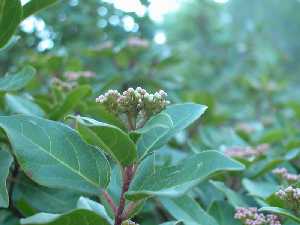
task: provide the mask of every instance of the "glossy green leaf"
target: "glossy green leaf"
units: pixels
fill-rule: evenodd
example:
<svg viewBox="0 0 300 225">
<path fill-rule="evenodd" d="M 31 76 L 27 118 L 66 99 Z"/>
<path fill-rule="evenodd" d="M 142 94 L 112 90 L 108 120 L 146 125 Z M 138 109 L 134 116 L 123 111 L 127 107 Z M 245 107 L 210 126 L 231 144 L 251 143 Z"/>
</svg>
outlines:
<svg viewBox="0 0 300 225">
<path fill-rule="evenodd" d="M 113 159 L 114 159 L 123 166 L 133 164 L 137 157 L 137 151 L 134 142 L 130 139 L 129 135 L 119 128 L 115 126 L 97 121 L 91 118 L 77 116 L 72 118 L 76 119 L 78 126 L 78 130 L 84 139 L 89 143 L 98 146 L 105 151 L 111 155 Z"/>
<path fill-rule="evenodd" d="M 183 221 L 186 225 L 218 225 L 218 224 L 213 217 L 211 217 L 208 213 L 203 210 L 197 202 L 190 197 L 186 196 L 182 196 L 182 197 L 174 199 L 168 198 L 160 198 L 160 200 L 165 209 L 172 215 L 175 219 Z"/>
<path fill-rule="evenodd" d="M 12 156 L 7 152 L 2 150 L 0 150 L 0 207 L 2 207 L 6 208 L 9 206 L 9 202 L 8 193 L 6 186 L 6 181 L 9 174 L 9 169 L 13 160 Z"/>
<path fill-rule="evenodd" d="M 85 97 L 91 93 L 91 87 L 87 85 L 83 85 L 76 88 L 69 92 L 66 97 L 62 103 L 55 107 L 49 116 L 51 119 L 56 120 L 62 119 L 65 116 L 75 107 L 82 101 L 84 97 Z"/>
<path fill-rule="evenodd" d="M 234 219 L 235 209 L 225 201 L 216 201 L 212 203 L 213 204 L 209 207 L 208 212 L 209 214 L 214 217 L 219 225 L 241 225 L 241 222 L 238 220 Z"/>
<path fill-rule="evenodd" d="M 36 104 L 32 101 L 25 98 L 27 97 L 15 96 L 17 95 L 6 94 L 5 97 L 6 105 L 9 112 L 14 113 L 29 115 L 34 116 L 44 117 L 45 115 L 44 111 Z"/>
<path fill-rule="evenodd" d="M 165 110 L 154 116 L 147 122 L 143 128 L 138 131 L 142 133 L 137 143 L 138 147 L 138 153 L 140 157 L 144 157 L 144 156 L 161 147 L 165 144 L 178 132 L 186 128 L 196 120 L 204 113 L 207 108 L 206 106 L 197 104 L 189 103 L 179 104 L 169 106 Z"/>
<path fill-rule="evenodd" d="M 55 188 L 67 188 L 99 195 L 100 190 L 108 185 L 110 177 L 110 167 L 104 155 L 97 149 L 85 143 L 77 132 L 64 124 L 31 116 L 19 115 L 14 116 L 0 116 L 0 127 L 5 131 L 14 150 L 14 153 L 21 167 L 30 178 L 42 185 Z"/>
<path fill-rule="evenodd" d="M 238 162 L 223 155 L 216 151 L 208 151 L 196 154 L 195 154 L 180 161 L 174 166 L 159 166 L 155 165 L 155 155 L 151 156 L 144 160 L 139 168 L 135 177 L 127 193 L 127 198 L 135 200 L 145 198 L 153 195 L 170 196 L 176 196 L 180 195 L 209 176 L 216 172 L 225 171 L 236 171 L 243 170 L 244 166 Z"/>
<path fill-rule="evenodd" d="M 264 207 L 259 210 L 259 211 L 263 211 L 270 212 L 276 214 L 280 214 L 278 215 L 284 216 L 298 223 L 300 223 L 300 218 L 296 216 L 291 212 L 288 210 L 282 208 L 276 207 Z"/>
<path fill-rule="evenodd" d="M 18 72 L 14 74 L 8 74 L 2 78 L 0 78 L 0 92 L 16 91 L 21 89 L 25 87 L 34 77 L 36 73 L 36 71 L 33 67 L 29 66 L 27 66 Z"/>
<path fill-rule="evenodd" d="M 22 8 L 20 0 L 1 0 L 0 3 L 0 48 L 5 46 L 13 35 L 16 29 L 21 21 L 22 15 Z"/>
<path fill-rule="evenodd" d="M 50 6 L 55 3 L 59 1 L 57 0 L 31 0 L 23 6 L 23 14 L 22 19 L 24 19 L 33 14 L 45 8 Z"/>
</svg>

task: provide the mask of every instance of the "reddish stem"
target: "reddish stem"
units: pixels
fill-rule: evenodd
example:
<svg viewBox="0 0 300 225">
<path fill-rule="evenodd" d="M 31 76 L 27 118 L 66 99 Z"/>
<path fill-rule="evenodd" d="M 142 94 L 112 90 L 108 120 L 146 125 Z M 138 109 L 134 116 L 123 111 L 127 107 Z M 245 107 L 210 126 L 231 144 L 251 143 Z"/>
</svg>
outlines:
<svg viewBox="0 0 300 225">
<path fill-rule="evenodd" d="M 107 201 L 113 211 L 114 215 L 118 214 L 117 213 L 117 208 L 112 198 L 107 191 L 103 191 L 103 195 L 104 197 Z"/>
<path fill-rule="evenodd" d="M 125 208 L 125 204 L 126 200 L 125 197 L 125 193 L 128 191 L 130 183 L 131 183 L 134 173 L 135 172 L 134 165 L 130 165 L 132 166 L 125 167 L 123 171 L 123 183 L 122 190 L 120 198 L 119 206 L 117 210 L 117 212 L 115 216 L 115 225 L 121 225 L 123 220 L 123 219 L 122 215 Z"/>
</svg>

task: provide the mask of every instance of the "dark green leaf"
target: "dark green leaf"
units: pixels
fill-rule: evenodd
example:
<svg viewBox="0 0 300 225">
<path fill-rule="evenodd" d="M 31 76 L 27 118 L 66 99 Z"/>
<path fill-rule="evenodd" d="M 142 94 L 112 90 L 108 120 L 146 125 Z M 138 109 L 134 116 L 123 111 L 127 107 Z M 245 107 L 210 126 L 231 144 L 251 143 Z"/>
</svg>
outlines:
<svg viewBox="0 0 300 225">
<path fill-rule="evenodd" d="M 64 189 L 57 189 L 41 186 L 33 182 L 24 176 L 20 176 L 15 186 L 14 193 L 14 200 L 17 202 L 25 202 L 33 208 L 39 211 L 50 213 L 60 213 L 68 211 L 73 209 L 76 205 L 77 201 L 80 196 L 79 193 Z"/>
<path fill-rule="evenodd" d="M 75 116 L 77 117 L 73 117 L 78 123 L 78 129 L 83 138 L 89 143 L 98 146 L 104 150 L 108 153 L 119 163 L 123 166 L 130 165 L 136 160 L 137 156 L 137 151 L 134 142 L 130 139 L 129 135 L 117 127 L 109 124 L 103 123 L 87 117 Z"/>
<path fill-rule="evenodd" d="M 20 0 L 1 0 L 0 3 L 0 48 L 4 47 L 9 41 L 10 39 L 13 35 L 16 29 L 21 21 L 22 15 L 22 8 Z"/>
</svg>

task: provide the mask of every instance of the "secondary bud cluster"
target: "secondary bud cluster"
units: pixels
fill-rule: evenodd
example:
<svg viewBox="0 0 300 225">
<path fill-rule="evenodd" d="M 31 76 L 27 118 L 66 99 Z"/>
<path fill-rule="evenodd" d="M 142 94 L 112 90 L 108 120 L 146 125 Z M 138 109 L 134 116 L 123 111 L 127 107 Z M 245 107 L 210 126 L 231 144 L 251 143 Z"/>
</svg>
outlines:
<svg viewBox="0 0 300 225">
<path fill-rule="evenodd" d="M 121 94 L 116 90 L 110 90 L 96 98 L 96 102 L 101 104 L 110 112 L 121 117 L 125 114 L 128 117 L 129 123 L 134 123 L 134 129 L 136 126 L 139 122 L 146 120 L 151 116 L 158 113 L 166 107 L 170 103 L 167 99 L 167 93 L 162 90 L 158 91 L 153 94 L 150 94 L 145 90 L 140 87 L 135 88 L 137 89 L 129 88 Z"/>
<path fill-rule="evenodd" d="M 281 225 L 281 223 L 278 216 L 272 214 L 264 215 L 263 213 L 259 213 L 256 207 L 245 208 L 241 207 L 242 208 L 237 208 L 234 217 L 235 219 L 239 219 L 244 225 Z"/>
<path fill-rule="evenodd" d="M 290 203 L 300 203 L 300 188 L 295 188 L 291 186 L 286 187 L 288 188 L 282 189 L 281 189 L 275 193 L 280 199 L 286 201 Z"/>
<path fill-rule="evenodd" d="M 244 158 L 255 157 L 262 155 L 269 149 L 269 145 L 267 144 L 262 144 L 255 147 L 232 147 L 225 150 L 224 152 L 227 156 L 234 157 Z"/>
<path fill-rule="evenodd" d="M 69 71 L 64 74 L 64 76 L 68 79 L 66 80 L 73 81 L 77 80 L 82 77 L 85 78 L 91 78 L 96 76 L 96 74 L 94 72 L 90 71 Z"/>
<path fill-rule="evenodd" d="M 277 175 L 280 179 L 287 181 L 288 183 L 292 183 L 298 181 L 300 179 L 300 175 L 289 173 L 286 168 L 285 168 L 279 167 L 281 168 L 277 168 L 272 171 L 273 173 L 273 174 Z"/>
</svg>

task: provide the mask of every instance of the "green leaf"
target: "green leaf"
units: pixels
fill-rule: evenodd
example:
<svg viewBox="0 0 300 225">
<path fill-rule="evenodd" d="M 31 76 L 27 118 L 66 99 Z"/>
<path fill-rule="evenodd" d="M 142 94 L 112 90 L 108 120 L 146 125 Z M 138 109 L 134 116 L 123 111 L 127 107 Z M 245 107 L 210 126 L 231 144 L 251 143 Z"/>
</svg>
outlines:
<svg viewBox="0 0 300 225">
<path fill-rule="evenodd" d="M 226 202 L 224 201 L 216 201 L 212 203 L 208 210 L 208 213 L 216 219 L 219 225 L 241 225 L 241 224 L 238 220 L 234 219 L 235 210 L 234 207 L 233 207 Z"/>
<path fill-rule="evenodd" d="M 91 87 L 88 85 L 84 85 L 76 88 L 67 94 L 67 95 L 64 101 L 54 109 L 53 108 L 53 112 L 48 116 L 53 120 L 57 120 L 61 119 L 67 114 L 82 101 L 84 97 L 85 97 L 91 93 Z"/>
<path fill-rule="evenodd" d="M 60 213 L 68 211 L 73 209 L 76 205 L 77 201 L 80 196 L 80 193 L 64 189 L 58 189 L 41 186 L 33 182 L 23 175 L 18 177 L 18 181 L 15 185 L 13 196 L 15 202 L 20 202 L 20 204 L 25 201 L 30 207 L 38 211 L 50 213 Z"/>
<path fill-rule="evenodd" d="M 96 213 L 92 211 L 84 209 L 77 209 L 70 212 L 63 214 L 54 214 L 40 213 L 25 219 L 21 219 L 21 224 L 32 225 L 63 225 L 67 224 L 74 225 L 81 225 L 85 224 L 92 225 L 112 225 L 108 222 L 107 222 L 105 218 L 103 218 Z"/>
<path fill-rule="evenodd" d="M 250 195 L 262 198 L 264 199 L 268 197 L 273 193 L 279 189 L 279 186 L 270 182 L 262 181 L 253 181 L 249 179 L 245 178 L 242 181 L 242 183 L 244 187 L 249 193 Z"/>
<path fill-rule="evenodd" d="M 182 196 L 182 197 L 174 199 L 168 198 L 160 198 L 160 200 L 165 209 L 172 215 L 175 219 L 183 221 L 185 224 L 190 225 L 218 225 L 218 224 L 213 217 L 212 217 L 203 210 L 197 202 L 190 197 L 186 196 Z"/>
<path fill-rule="evenodd" d="M 263 207 L 258 211 L 263 211 L 270 212 L 272 213 L 281 215 L 286 217 L 298 223 L 300 223 L 300 218 L 294 215 L 288 210 L 282 208 L 276 207 Z"/>
<path fill-rule="evenodd" d="M 229 203 L 233 206 L 237 208 L 238 207 L 246 207 L 249 205 L 244 201 L 243 196 L 242 196 L 236 192 L 227 187 L 223 182 L 215 181 L 210 181 L 216 188 L 224 193 L 227 198 Z"/>
<path fill-rule="evenodd" d="M 154 150 L 160 148 L 165 144 L 178 132 L 186 128 L 196 120 L 204 113 L 207 108 L 206 106 L 197 104 L 189 103 L 183 104 L 177 104 L 169 106 L 165 110 L 151 118 L 145 125 L 142 129 L 139 130 L 142 134 L 137 143 L 138 147 L 138 153 L 141 158 L 150 153 Z"/>
<path fill-rule="evenodd" d="M 100 190 L 108 185 L 110 177 L 110 167 L 108 162 L 102 153 L 97 149 L 85 143 L 77 132 L 64 124 L 36 117 L 20 115 L 14 116 L 0 116 L 0 127 L 6 132 L 18 161 L 23 170 L 33 180 L 42 185 L 55 188 L 67 188 L 94 194 L 99 194 Z"/>
<path fill-rule="evenodd" d="M 22 6 L 20 0 L 1 0 L 0 3 L 0 48 L 4 47 L 9 41 L 10 39 L 13 35 L 16 29 L 21 21 L 22 15 Z"/>
<path fill-rule="evenodd" d="M 9 199 L 7 190 L 6 185 L 6 180 L 8 176 L 9 172 L 9 169 L 13 161 L 13 159 L 11 155 L 7 152 L 2 150 L 0 150 L 0 207 L 2 207 L 7 208 L 9 205 Z"/>
<path fill-rule="evenodd" d="M 113 220 L 109 217 L 104 207 L 104 206 L 97 202 L 96 202 L 84 197 L 80 197 L 80 198 L 77 203 L 77 208 L 82 209 L 86 209 L 95 212 L 107 221 L 108 223 L 113 224 Z"/>
<path fill-rule="evenodd" d="M 29 66 L 26 66 L 20 71 L 14 74 L 8 74 L 4 77 L 0 79 L 0 92 L 17 91 L 23 88 L 32 80 L 36 73 L 36 71 L 33 67 Z"/>
<path fill-rule="evenodd" d="M 5 209 L 0 209 L 0 224 L 3 225 L 20 225 L 19 220 L 12 212 Z"/>
<path fill-rule="evenodd" d="M 208 151 L 196 154 L 195 154 L 180 161 L 174 166 L 155 166 L 155 155 L 151 156 L 144 160 L 139 168 L 135 177 L 126 195 L 128 199 L 136 200 L 148 197 L 153 195 L 170 196 L 178 196 L 182 194 L 190 188 L 214 173 L 227 170 L 234 171 L 243 170 L 244 166 L 238 162 L 223 155 L 216 151 Z"/>
<path fill-rule="evenodd" d="M 59 1 L 57 0 L 31 0 L 23 6 L 23 15 L 22 19 L 24 19 L 40 10 L 41 10 Z"/>
<path fill-rule="evenodd" d="M 89 143 L 98 146 L 104 150 L 108 153 L 119 163 L 123 166 L 126 166 L 132 164 L 136 160 L 137 156 L 137 151 L 134 142 L 130 139 L 129 135 L 119 128 L 115 126 L 97 121 L 91 118 L 85 117 L 76 116 L 76 117 L 72 116 L 70 117 L 76 119 L 78 126 L 78 130 L 84 139 Z"/>
<path fill-rule="evenodd" d="M 8 110 L 12 113 L 18 113 L 22 114 L 35 116 L 44 117 L 45 115 L 44 111 L 36 104 L 33 102 L 29 100 L 24 97 L 8 94 L 6 94 L 5 97 L 6 105 Z"/>
</svg>

